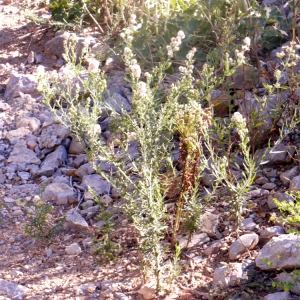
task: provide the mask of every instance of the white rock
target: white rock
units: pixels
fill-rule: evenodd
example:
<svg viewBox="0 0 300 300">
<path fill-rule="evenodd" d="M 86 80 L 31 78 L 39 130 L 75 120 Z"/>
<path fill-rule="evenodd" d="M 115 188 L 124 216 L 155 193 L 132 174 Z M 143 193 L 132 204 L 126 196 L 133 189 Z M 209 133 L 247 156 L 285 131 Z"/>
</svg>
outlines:
<svg viewBox="0 0 300 300">
<path fill-rule="evenodd" d="M 89 186 L 95 192 L 97 196 L 107 194 L 109 194 L 110 186 L 110 184 L 98 174 L 93 174 L 91 175 L 87 175 L 83 176 L 82 181 L 82 186 L 86 188 L 86 190 Z M 93 199 L 93 195 L 87 191 L 84 194 L 84 200 Z"/>
<path fill-rule="evenodd" d="M 82 231 L 87 230 L 89 226 L 88 224 L 82 216 L 76 211 L 73 210 L 73 209 L 68 212 L 67 213 L 66 217 L 66 221 L 64 225 L 66 228 L 73 229 L 78 231 Z"/>
<path fill-rule="evenodd" d="M 72 244 L 68 246 L 67 246 L 65 250 L 68 255 L 76 255 L 80 254 L 82 250 L 81 249 L 78 243 L 74 243 Z"/>
<path fill-rule="evenodd" d="M 250 216 L 249 218 L 247 218 L 243 220 L 242 220 L 240 228 L 244 230 L 249 230 L 251 231 L 255 229 L 257 225 Z"/>
<path fill-rule="evenodd" d="M 26 135 L 31 134 L 31 131 L 28 129 L 24 127 L 21 127 L 15 130 L 12 130 L 7 133 L 5 137 L 11 143 L 9 144 L 14 144 L 20 140 L 21 139 L 25 137 Z"/>
<path fill-rule="evenodd" d="M 276 292 L 278 293 L 273 293 L 268 295 L 263 298 L 263 300 L 287 300 L 291 299 L 291 296 L 289 292 Z"/>
<path fill-rule="evenodd" d="M 233 283 L 242 278 L 243 274 L 243 270 L 242 263 L 230 263 L 216 269 L 213 274 L 213 280 L 212 285 L 213 287 L 217 287 L 218 285 L 222 285 L 222 287 L 226 287 L 231 283 Z"/>
<path fill-rule="evenodd" d="M 245 253 L 248 250 L 246 249 L 250 250 L 254 248 L 257 244 L 259 240 L 259 236 L 258 235 L 254 233 L 249 233 L 251 234 L 246 234 L 242 236 L 241 236 L 234 242 L 230 245 L 229 252 L 229 256 L 230 260 L 235 260 L 239 258 L 241 254 Z"/>
<path fill-rule="evenodd" d="M 299 248 L 300 241 L 300 237 L 293 234 L 284 234 L 282 235 L 273 237 L 259 252 L 258 256 L 256 258 L 256 266 L 263 270 L 289 269 L 300 268 L 300 246 Z"/>
<path fill-rule="evenodd" d="M 148 300 L 151 299 L 157 299 L 156 292 L 157 291 L 153 288 L 147 287 L 148 286 L 143 286 L 142 288 L 138 290 L 138 294 L 142 295 L 143 298 Z"/>
<path fill-rule="evenodd" d="M 0 291 L 6 293 L 6 295 L 13 298 L 14 299 L 19 300 L 23 299 L 30 290 L 31 289 L 26 288 L 25 286 L 21 285 L 15 283 L 0 279 Z"/>
<path fill-rule="evenodd" d="M 187 236 L 184 237 L 181 235 L 178 236 L 177 239 L 178 242 L 182 249 L 183 248 L 188 247 L 189 248 L 196 246 L 196 245 L 199 246 L 203 245 L 205 243 L 210 241 L 210 239 L 206 233 L 202 233 L 198 234 L 194 234 L 191 239 L 191 240 L 187 246 L 188 238 Z"/>
</svg>

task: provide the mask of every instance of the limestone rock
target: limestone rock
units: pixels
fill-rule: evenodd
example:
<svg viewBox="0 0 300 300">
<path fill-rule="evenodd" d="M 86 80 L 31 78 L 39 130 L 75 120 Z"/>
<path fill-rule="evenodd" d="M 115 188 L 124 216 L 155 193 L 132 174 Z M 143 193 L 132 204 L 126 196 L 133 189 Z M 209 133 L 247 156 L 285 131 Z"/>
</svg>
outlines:
<svg viewBox="0 0 300 300">
<path fill-rule="evenodd" d="M 76 255 L 80 254 L 82 250 L 81 249 L 78 243 L 74 243 L 66 247 L 65 252 L 66 250 L 66 254 L 71 255 Z"/>
<path fill-rule="evenodd" d="M 277 293 L 273 293 L 268 295 L 263 298 L 263 300 L 290 300 L 291 298 L 291 294 L 288 292 L 275 292 Z"/>
<path fill-rule="evenodd" d="M 23 93 L 24 94 L 33 94 L 37 93 L 36 86 L 37 88 L 37 80 L 35 76 L 29 74 L 23 75 L 25 74 L 19 74 L 15 72 L 11 72 L 10 78 L 7 84 L 4 96 L 5 98 L 9 98 L 13 96 L 13 94 Z"/>
<path fill-rule="evenodd" d="M 72 140 L 69 148 L 68 151 L 71 154 L 81 154 L 85 153 L 85 148 L 82 144 L 82 143 L 78 141 L 78 139 L 74 136 L 72 136 Z"/>
<path fill-rule="evenodd" d="M 19 300 L 23 299 L 30 290 L 24 286 L 15 283 L 0 279 L 0 291 L 6 293 L 7 295 L 8 296 L 13 298 L 14 299 Z"/>
<path fill-rule="evenodd" d="M 299 168 L 300 167 L 296 166 L 292 168 L 291 169 L 286 171 L 280 175 L 280 179 L 285 186 L 289 186 L 291 180 L 298 175 L 299 175 Z"/>
<path fill-rule="evenodd" d="M 86 175 L 90 175 L 94 173 L 95 173 L 95 171 L 91 166 L 89 163 L 87 163 L 82 165 L 78 168 L 79 169 L 75 171 L 75 173 L 78 177 L 82 177 Z"/>
<path fill-rule="evenodd" d="M 143 286 L 142 288 L 138 290 L 138 294 L 140 294 L 144 299 L 148 300 L 152 299 L 156 299 L 157 298 L 156 295 L 156 290 L 154 288 L 146 287 L 148 286 Z"/>
<path fill-rule="evenodd" d="M 213 287 L 217 287 L 218 285 L 222 285 L 222 287 L 226 287 L 231 283 L 233 283 L 242 278 L 243 274 L 243 268 L 241 263 L 230 263 L 216 269 L 213 274 L 213 280 L 212 285 Z"/>
<path fill-rule="evenodd" d="M 42 199 L 44 202 L 49 201 L 56 202 L 57 205 L 66 205 L 71 202 L 75 200 L 77 201 L 76 195 L 74 193 L 73 189 L 67 184 L 63 182 L 55 182 L 50 184 L 49 184 L 42 195 Z"/>
<path fill-rule="evenodd" d="M 179 235 L 177 238 L 177 240 L 181 248 L 185 248 L 186 247 L 190 248 L 196 246 L 200 246 L 205 243 L 210 241 L 210 239 L 206 233 L 202 233 L 198 234 L 194 234 L 191 239 L 187 247 L 188 237 L 186 236 Z"/>
<path fill-rule="evenodd" d="M 300 191 L 300 175 L 295 177 L 290 181 L 290 184 L 289 191 L 295 192 L 296 191 Z"/>
<path fill-rule="evenodd" d="M 15 130 L 12 130 L 7 133 L 5 137 L 11 143 L 9 144 L 14 144 L 20 140 L 20 139 L 25 137 L 26 135 L 31 134 L 31 131 L 24 127 L 21 127 Z"/>
<path fill-rule="evenodd" d="M 37 157 L 35 152 L 27 148 L 26 143 L 26 141 L 22 140 L 21 140 L 15 144 L 13 149 L 7 161 L 10 163 L 14 163 L 18 165 L 23 164 L 30 164 L 39 165 L 41 162 L 39 158 Z"/>
<path fill-rule="evenodd" d="M 249 218 L 247 218 L 243 220 L 242 220 L 240 228 L 244 230 L 249 230 L 251 231 L 255 229 L 257 225 L 250 216 Z"/>
<path fill-rule="evenodd" d="M 294 202 L 292 197 L 289 195 L 285 193 L 282 193 L 278 192 L 273 195 L 269 195 L 267 203 L 269 208 L 272 209 L 277 208 L 277 206 L 273 201 L 274 198 L 281 202 L 286 201 L 292 203 Z"/>
<path fill-rule="evenodd" d="M 264 270 L 289 269 L 300 268 L 300 246 L 299 248 L 300 241 L 300 237 L 293 234 L 283 234 L 285 235 L 276 236 L 271 239 L 260 251 L 256 259 L 256 266 L 261 269 Z"/>
<path fill-rule="evenodd" d="M 214 214 L 209 212 L 205 212 L 203 215 L 202 220 L 202 227 L 201 231 L 205 233 L 210 237 L 214 237 L 221 238 L 221 235 L 217 228 L 218 226 L 218 222 L 219 216 L 216 214 Z"/>
<path fill-rule="evenodd" d="M 37 118 L 31 117 L 21 117 L 16 123 L 16 127 L 18 128 L 23 127 L 27 128 L 32 132 L 36 131 L 40 127 L 41 123 Z"/>
<path fill-rule="evenodd" d="M 41 149 L 45 148 L 49 148 L 50 149 L 60 145 L 61 144 L 63 139 L 67 137 L 70 133 L 69 131 L 64 125 L 60 124 L 52 124 L 43 129 L 42 130 L 41 136 L 38 138 L 38 142 Z"/>
<path fill-rule="evenodd" d="M 267 196 L 269 193 L 269 191 L 264 189 L 256 189 L 251 191 L 250 191 L 246 193 L 245 198 L 246 200 L 250 200 L 254 198 L 262 197 L 263 196 Z"/>
<path fill-rule="evenodd" d="M 83 176 L 82 181 L 82 186 L 86 188 L 86 190 L 89 186 L 95 192 L 97 196 L 107 194 L 109 194 L 110 186 L 110 184 L 98 174 L 93 174 L 91 175 L 87 175 Z M 93 199 L 93 195 L 89 192 L 87 190 L 84 194 L 84 200 Z"/>
<path fill-rule="evenodd" d="M 84 231 L 88 229 L 89 227 L 88 223 L 85 220 L 77 211 L 74 211 L 73 209 L 69 211 L 66 216 L 66 221 L 64 225 L 64 227 L 78 231 Z"/>
<path fill-rule="evenodd" d="M 53 175 L 56 170 L 67 162 L 67 152 L 64 146 L 62 146 L 62 145 L 57 147 L 55 151 L 47 155 L 46 159 L 45 159 L 41 165 L 41 169 L 38 171 L 36 175 L 41 176 L 49 176 Z"/>
<path fill-rule="evenodd" d="M 259 240 L 259 236 L 258 235 L 254 233 L 249 233 L 251 234 L 246 234 L 241 236 L 234 242 L 230 245 L 229 252 L 229 256 L 230 260 L 235 260 L 239 258 L 240 256 L 241 255 L 247 251 L 252 249 L 257 245 Z"/>
</svg>

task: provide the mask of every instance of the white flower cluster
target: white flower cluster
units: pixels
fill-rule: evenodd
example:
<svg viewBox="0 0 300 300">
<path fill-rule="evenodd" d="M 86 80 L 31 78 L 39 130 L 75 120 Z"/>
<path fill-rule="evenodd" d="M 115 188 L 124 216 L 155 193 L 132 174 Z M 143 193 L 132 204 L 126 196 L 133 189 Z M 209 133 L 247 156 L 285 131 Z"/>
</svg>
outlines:
<svg viewBox="0 0 300 300">
<path fill-rule="evenodd" d="M 192 50 L 190 50 L 186 56 L 187 60 L 186 62 L 186 66 L 180 66 L 179 69 L 180 72 L 185 75 L 188 76 L 192 75 L 194 67 L 193 63 L 192 65 L 194 55 L 196 52 L 196 48 L 192 48 Z"/>
<path fill-rule="evenodd" d="M 243 45 L 241 51 L 237 50 L 235 50 L 235 53 L 238 63 L 240 63 L 244 64 L 246 62 L 245 59 L 245 51 L 249 51 L 250 49 L 251 41 L 249 37 L 246 37 L 243 41 L 244 44 Z"/>
<path fill-rule="evenodd" d="M 129 66 L 129 70 L 130 69 L 132 74 L 134 78 L 139 79 L 141 75 L 141 70 L 140 65 L 139 65 L 136 63 L 137 64 L 133 64 Z"/>
<path fill-rule="evenodd" d="M 245 120 L 241 113 L 237 112 L 236 112 L 232 115 L 231 120 L 231 122 L 238 123 L 244 123 L 245 121 Z"/>
<path fill-rule="evenodd" d="M 141 81 L 138 83 L 138 87 L 136 92 L 136 96 L 140 98 L 146 97 L 147 95 L 147 84 L 145 82 Z"/>
<path fill-rule="evenodd" d="M 171 38 L 171 44 L 166 47 L 167 49 L 167 53 L 169 57 L 173 57 L 174 53 L 175 52 L 179 51 L 180 48 L 179 48 L 182 42 L 182 38 L 183 40 L 185 37 L 185 35 L 183 31 L 181 30 L 177 33 L 177 37 L 175 38 Z"/>
<path fill-rule="evenodd" d="M 283 59 L 284 57 L 289 58 L 285 61 L 287 61 L 286 67 L 294 66 L 298 63 L 296 63 L 300 58 L 300 56 L 298 55 L 296 50 L 298 50 L 300 49 L 300 45 L 295 43 L 296 42 L 291 42 L 289 46 L 283 46 L 282 49 L 284 49 L 280 52 L 276 53 L 276 57 Z"/>
</svg>

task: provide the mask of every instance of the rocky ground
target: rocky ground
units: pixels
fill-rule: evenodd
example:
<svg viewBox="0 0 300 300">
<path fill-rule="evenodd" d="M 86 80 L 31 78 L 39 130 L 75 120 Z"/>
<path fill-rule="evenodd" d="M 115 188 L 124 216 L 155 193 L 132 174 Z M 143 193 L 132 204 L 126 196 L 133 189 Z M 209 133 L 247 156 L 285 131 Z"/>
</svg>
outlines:
<svg viewBox="0 0 300 300">
<path fill-rule="evenodd" d="M 195 234 L 189 246 L 182 254 L 182 272 L 170 294 L 159 297 L 154 294 L 153 286 L 143 284 L 134 230 L 117 207 L 122 205 L 122 200 L 111 186 L 96 173 L 89 163 L 82 147 L 65 127 L 54 122 L 51 112 L 42 104 L 41 96 L 36 91 L 37 75 L 44 71 L 58 77 L 68 71 L 62 58 L 63 42 L 71 33 L 55 32 L 48 25 L 38 25 L 23 16 L 22 6 L 29 3 L 0 1 L 0 202 L 1 206 L 0 241 L 0 299 L 187 299 L 251 299 L 280 300 L 297 298 L 300 293 L 300 286 L 294 282 L 291 292 L 284 292 L 279 288 L 274 289 L 271 285 L 273 280 L 289 281 L 290 277 L 282 271 L 300 267 L 300 237 L 286 233 L 286 229 L 275 221 L 271 222 L 269 216 L 279 214 L 272 199 L 294 201 L 286 192 L 300 190 L 300 170 L 297 158 L 298 147 L 297 140 L 292 143 L 287 140 L 280 145 L 277 152 L 268 157 L 269 163 L 263 167 L 247 197 L 250 203 L 237 238 L 234 230 L 234 220 L 230 218 L 226 201 L 206 212 L 203 218 L 203 228 Z M 120 225 L 113 235 L 113 239 L 121 244 L 123 251 L 114 263 L 106 263 L 94 254 L 96 247 L 93 239 L 102 238 L 97 234 L 104 221 L 98 218 L 99 208 L 87 190 L 87 186 L 92 186 L 100 197 L 100 201 L 117 219 Z M 24 230 L 24 226 L 30 225 L 32 208 L 41 203 L 51 202 L 54 206 L 48 213 L 49 228 L 65 217 L 63 224 L 55 233 L 54 237 L 41 241 L 30 237 Z M 117 58 L 112 56 L 103 63 L 103 69 L 108 73 L 110 93 L 120 106 L 130 110 L 130 90 L 124 81 L 122 67 Z M 77 37 L 80 46 L 86 44 L 95 52 L 101 53 L 107 50 L 93 31 L 84 33 L 89 37 Z M 49 17 L 48 10 L 31 5 L 38 16 Z M 104 134 L 108 124 L 104 120 L 100 125 Z M 203 182 L 208 186 L 210 178 L 208 173 Z M 178 241 L 183 245 L 187 237 L 181 236 Z M 223 283 L 223 288 L 217 289 L 219 281 Z M 136 152 L 136 144 L 130 150 Z M 110 168 L 104 163 L 101 168 Z"/>
</svg>

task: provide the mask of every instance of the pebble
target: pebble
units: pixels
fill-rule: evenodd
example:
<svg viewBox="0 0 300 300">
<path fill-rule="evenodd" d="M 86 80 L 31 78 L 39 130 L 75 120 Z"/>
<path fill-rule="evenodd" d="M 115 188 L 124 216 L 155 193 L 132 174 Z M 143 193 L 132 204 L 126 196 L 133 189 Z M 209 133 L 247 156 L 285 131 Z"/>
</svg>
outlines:
<svg viewBox="0 0 300 300">
<path fill-rule="evenodd" d="M 66 254 L 71 255 L 76 255 L 80 254 L 82 250 L 81 249 L 78 243 L 74 243 L 66 247 L 65 252 L 66 250 Z"/>
</svg>

